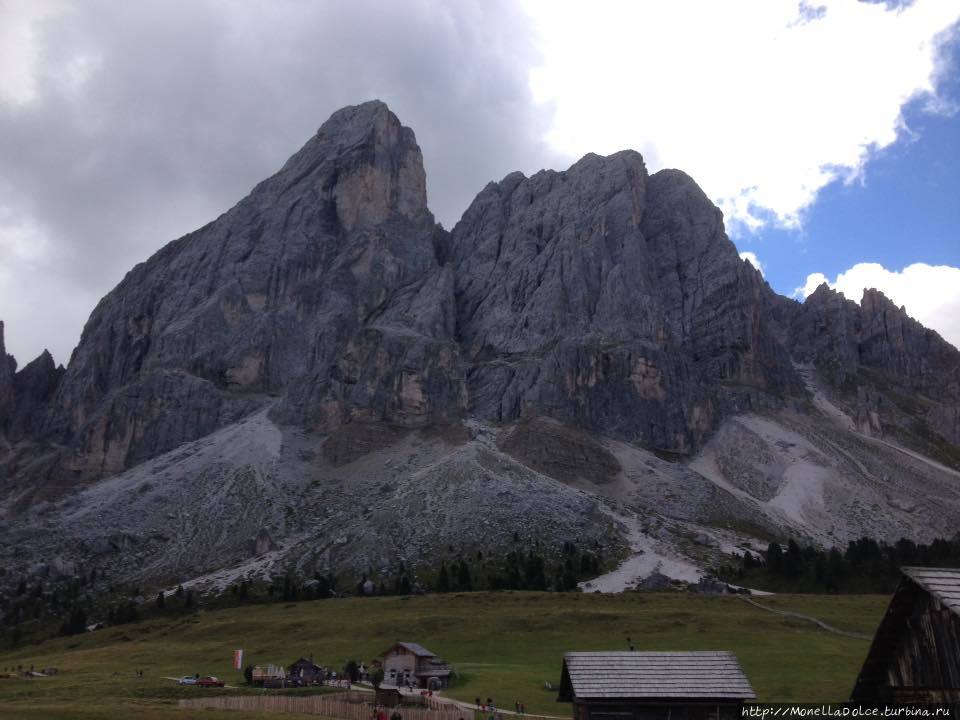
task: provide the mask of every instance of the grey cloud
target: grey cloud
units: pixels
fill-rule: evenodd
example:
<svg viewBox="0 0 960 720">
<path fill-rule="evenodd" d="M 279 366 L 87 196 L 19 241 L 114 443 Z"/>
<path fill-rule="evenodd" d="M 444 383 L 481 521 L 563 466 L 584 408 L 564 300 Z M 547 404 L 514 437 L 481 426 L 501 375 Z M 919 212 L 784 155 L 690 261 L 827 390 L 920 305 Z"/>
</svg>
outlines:
<svg viewBox="0 0 960 720">
<path fill-rule="evenodd" d="M 0 318 L 7 320 L 7 346 L 23 364 L 46 346 L 64 363 L 93 304 L 133 266 L 168 241 L 208 221 L 240 199 L 256 182 L 276 170 L 336 108 L 379 96 L 416 132 L 425 156 L 431 208 L 448 228 L 485 184 L 517 168 L 529 172 L 567 162 L 551 155 L 540 140 L 548 118 L 533 103 L 527 83 L 527 71 L 537 60 L 526 19 L 512 2 L 452 2 L 231 3 L 208 0 L 200 2 L 84 2 L 46 21 L 40 29 L 41 47 L 37 99 L 19 108 L 0 103 L 0 208 L 36 229 L 47 244 L 43 254 L 29 263 L 0 257 Z M 86 82 L 77 87 L 67 79 L 83 68 L 89 68 Z"/>
</svg>

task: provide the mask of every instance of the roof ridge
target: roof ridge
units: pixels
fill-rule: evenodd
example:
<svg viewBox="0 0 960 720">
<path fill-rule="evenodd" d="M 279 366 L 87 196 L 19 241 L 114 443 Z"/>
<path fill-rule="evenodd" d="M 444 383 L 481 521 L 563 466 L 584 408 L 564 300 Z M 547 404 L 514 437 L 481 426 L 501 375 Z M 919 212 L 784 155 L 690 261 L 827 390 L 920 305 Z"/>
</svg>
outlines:
<svg viewBox="0 0 960 720">
<path fill-rule="evenodd" d="M 910 566 L 900 568 L 903 575 L 908 578 L 956 615 L 960 616 L 960 568 L 950 568 Z"/>
<path fill-rule="evenodd" d="M 689 656 L 694 655 L 734 655 L 733 651 L 725 650 L 708 650 L 686 651 L 665 651 L 643 650 L 599 650 L 597 651 L 569 651 L 565 653 L 566 656 L 605 655 L 626 655 L 630 656 L 639 655 Z"/>
<path fill-rule="evenodd" d="M 703 650 L 699 651 L 571 651 L 564 654 L 564 683 L 569 682 L 573 695 L 580 698 L 601 697 L 611 698 L 682 697 L 753 699 L 755 694 L 735 654 L 728 650 Z"/>
</svg>

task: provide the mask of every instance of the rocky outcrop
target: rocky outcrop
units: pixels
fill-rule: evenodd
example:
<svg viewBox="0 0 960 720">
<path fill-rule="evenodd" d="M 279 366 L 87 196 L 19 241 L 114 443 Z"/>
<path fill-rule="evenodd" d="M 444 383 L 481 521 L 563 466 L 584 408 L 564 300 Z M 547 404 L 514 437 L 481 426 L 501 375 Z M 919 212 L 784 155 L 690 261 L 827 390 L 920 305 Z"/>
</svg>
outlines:
<svg viewBox="0 0 960 720">
<path fill-rule="evenodd" d="M 960 352 L 933 331 L 926 328 L 907 314 L 906 308 L 897 306 L 877 289 L 867 289 L 864 293 L 860 305 L 862 319 L 859 341 L 859 362 L 885 375 L 901 385 L 924 393 L 939 401 L 948 400 L 960 401 Z"/>
<path fill-rule="evenodd" d="M 40 432 L 52 399 L 65 371 L 64 366 L 56 366 L 52 357 L 45 349 L 37 358 L 22 368 L 13 378 L 13 403 L 8 416 L 7 436 L 14 441 L 35 436 Z"/>
<path fill-rule="evenodd" d="M 939 400 L 960 399 L 960 353 L 938 335 L 907 315 L 906 309 L 897 307 L 877 289 L 866 289 L 859 305 L 824 283 L 799 306 L 791 321 L 790 347 L 793 354 L 800 362 L 813 362 L 834 386 L 852 388 L 856 385 L 858 372 L 864 369 L 880 374 L 898 386 L 926 393 Z"/>
<path fill-rule="evenodd" d="M 25 438 L 32 438 L 40 433 L 58 384 L 65 371 L 63 367 L 56 366 L 50 353 L 46 351 L 18 372 L 16 360 L 5 352 L 3 324 L 0 320 L 0 438 L 6 438 L 6 442 L 15 442 Z"/>
<path fill-rule="evenodd" d="M 859 362 L 859 343 L 862 319 L 859 307 L 823 282 L 796 310 L 791 319 L 790 348 L 794 356 L 799 362 L 815 364 L 826 379 L 834 386 L 842 386 L 856 374 Z"/>
<path fill-rule="evenodd" d="M 789 347 L 798 362 L 812 364 L 828 382 L 840 403 L 845 405 L 858 431 L 877 438 L 890 433 L 895 439 L 952 466 L 960 456 L 960 423 L 957 409 L 960 405 L 960 352 L 933 331 L 925 328 L 876 289 L 866 289 L 859 305 L 823 283 L 790 317 Z"/>
</svg>

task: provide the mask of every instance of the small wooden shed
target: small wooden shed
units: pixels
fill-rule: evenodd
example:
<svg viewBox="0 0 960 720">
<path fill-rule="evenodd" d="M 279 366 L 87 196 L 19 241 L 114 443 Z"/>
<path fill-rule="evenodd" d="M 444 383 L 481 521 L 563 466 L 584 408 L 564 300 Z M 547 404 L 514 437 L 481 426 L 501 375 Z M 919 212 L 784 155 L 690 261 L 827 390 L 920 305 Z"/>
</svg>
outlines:
<svg viewBox="0 0 960 720">
<path fill-rule="evenodd" d="M 862 703 L 960 703 L 960 569 L 907 567 L 902 569 L 902 576 L 874 638 L 851 695 L 851 701 Z"/>
<path fill-rule="evenodd" d="M 740 718 L 743 701 L 756 698 L 751 686 L 734 654 L 726 651 L 668 652 L 614 651 L 610 652 L 571 652 L 564 654 L 559 699 L 573 702 L 573 720 L 658 720 L 669 718 L 676 720 L 734 720 Z"/>
</svg>

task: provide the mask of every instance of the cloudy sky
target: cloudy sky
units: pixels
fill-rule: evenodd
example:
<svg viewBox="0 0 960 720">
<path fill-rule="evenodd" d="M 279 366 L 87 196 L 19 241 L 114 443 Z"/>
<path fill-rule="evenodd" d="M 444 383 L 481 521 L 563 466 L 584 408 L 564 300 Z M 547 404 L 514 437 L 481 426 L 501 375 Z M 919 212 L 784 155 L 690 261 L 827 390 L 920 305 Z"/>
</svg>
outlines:
<svg viewBox="0 0 960 720">
<path fill-rule="evenodd" d="M 636 148 L 652 170 L 676 166 L 689 172 L 725 212 L 728 233 L 778 292 L 802 298 L 824 280 L 858 301 L 864 287 L 879 287 L 917 318 L 960 346 L 960 0 L 885 2 L 775 0 L 606 2 L 460 0 L 231 2 L 214 0 L 81 0 L 0 0 L 0 319 L 6 321 L 7 347 L 23 364 L 46 347 L 65 363 L 93 306 L 130 268 L 168 241 L 214 218 L 282 164 L 336 108 L 378 96 L 417 132 L 425 156 L 431 207 L 449 228 L 484 184 L 517 169 L 563 168 L 585 153 Z"/>
</svg>

